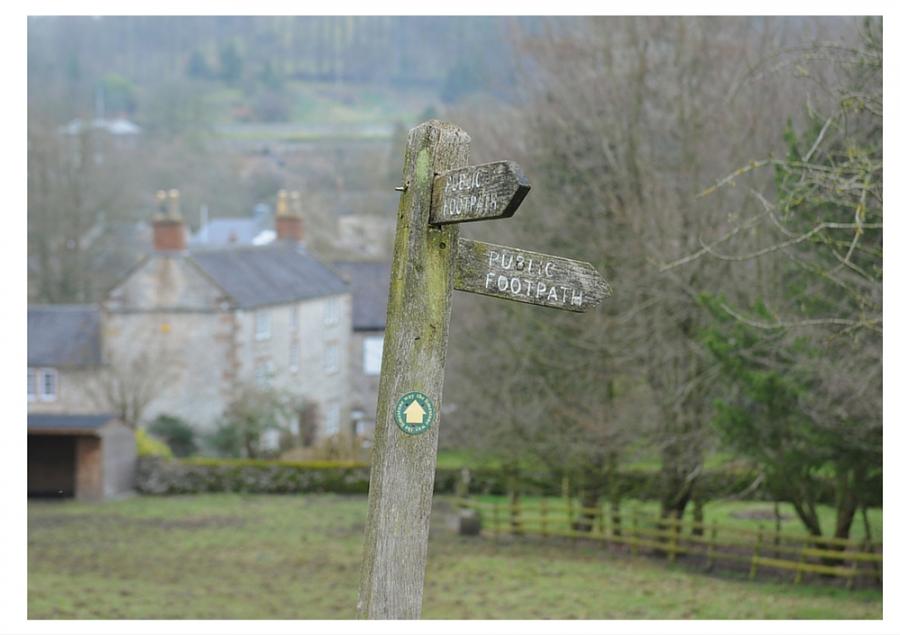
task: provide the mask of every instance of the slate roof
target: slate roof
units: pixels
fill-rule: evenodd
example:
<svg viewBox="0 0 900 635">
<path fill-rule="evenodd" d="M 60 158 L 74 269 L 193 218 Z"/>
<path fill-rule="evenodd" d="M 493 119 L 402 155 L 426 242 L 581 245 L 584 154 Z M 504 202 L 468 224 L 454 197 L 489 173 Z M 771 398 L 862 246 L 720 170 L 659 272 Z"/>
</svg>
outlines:
<svg viewBox="0 0 900 635">
<path fill-rule="evenodd" d="M 194 263 L 232 298 L 240 308 L 252 308 L 269 305 L 284 304 L 314 298 L 349 293 L 349 286 L 333 271 L 310 256 L 294 243 L 279 242 L 262 246 L 232 248 L 195 252 L 190 256 Z"/>
<path fill-rule="evenodd" d="M 390 263 L 380 262 L 339 262 L 334 264 L 335 268 L 350 282 L 352 297 L 352 321 L 354 330 L 384 330 L 386 322 L 386 315 L 388 295 L 390 282 Z"/>
<path fill-rule="evenodd" d="M 253 240 L 260 232 L 260 224 L 256 219 L 250 218 L 213 218 L 195 234 L 191 238 L 189 243 L 192 247 L 215 246 L 223 246 L 231 244 L 242 245 L 252 244 Z"/>
<path fill-rule="evenodd" d="M 115 417 L 110 414 L 78 414 L 74 415 L 41 413 L 28 413 L 27 418 L 28 429 L 37 431 L 51 429 L 94 430 L 99 429 Z"/>
<path fill-rule="evenodd" d="M 27 333 L 29 366 L 54 366 L 61 367 L 84 366 L 95 366 L 101 364 L 101 321 L 99 308 L 93 305 L 40 305 L 28 307 L 28 328 Z"/>
</svg>

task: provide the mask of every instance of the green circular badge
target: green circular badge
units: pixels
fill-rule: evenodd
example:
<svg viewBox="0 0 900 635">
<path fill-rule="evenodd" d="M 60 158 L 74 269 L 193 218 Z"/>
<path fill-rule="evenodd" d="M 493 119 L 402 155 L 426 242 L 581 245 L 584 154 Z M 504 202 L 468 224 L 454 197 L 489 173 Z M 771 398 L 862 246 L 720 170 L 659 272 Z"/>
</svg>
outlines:
<svg viewBox="0 0 900 635">
<path fill-rule="evenodd" d="M 397 401 L 394 412 L 394 418 L 398 426 L 405 432 L 412 435 L 421 434 L 430 428 L 434 418 L 434 406 L 429 397 L 420 392 L 411 392 L 404 395 Z"/>
</svg>

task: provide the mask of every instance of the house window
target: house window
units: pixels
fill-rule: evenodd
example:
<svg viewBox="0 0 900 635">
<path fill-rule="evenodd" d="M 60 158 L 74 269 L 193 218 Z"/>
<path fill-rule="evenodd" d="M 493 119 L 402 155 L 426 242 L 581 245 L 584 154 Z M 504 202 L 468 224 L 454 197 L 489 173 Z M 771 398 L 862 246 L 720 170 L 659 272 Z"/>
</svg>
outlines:
<svg viewBox="0 0 900 635">
<path fill-rule="evenodd" d="M 290 345 L 289 354 L 289 367 L 292 372 L 296 373 L 299 368 L 300 353 L 299 342 L 295 340 L 293 340 Z"/>
<path fill-rule="evenodd" d="M 325 436 L 331 436 L 340 432 L 340 403 L 330 403 L 326 409 L 326 415 L 324 421 L 324 429 L 323 431 Z"/>
<path fill-rule="evenodd" d="M 40 397 L 42 401 L 55 401 L 57 397 L 58 383 L 58 377 L 56 369 L 42 369 L 40 373 Z"/>
<path fill-rule="evenodd" d="M 383 336 L 377 337 L 365 337 L 363 344 L 363 359 L 364 373 L 367 375 L 379 375 L 382 361 Z"/>
<path fill-rule="evenodd" d="M 338 370 L 338 348 L 336 343 L 332 342 L 326 345 L 324 360 L 325 372 L 329 374 L 335 374 Z"/>
<path fill-rule="evenodd" d="M 339 317 L 339 305 L 338 298 L 330 298 L 326 301 L 324 323 L 327 325 L 332 325 L 337 324 Z"/>
<path fill-rule="evenodd" d="M 32 368 L 28 368 L 28 401 L 34 401 L 37 396 L 37 388 L 38 374 L 36 370 Z"/>
<path fill-rule="evenodd" d="M 295 306 L 290 307 L 289 319 L 289 323 L 291 331 L 296 331 L 299 327 L 299 307 Z"/>
<path fill-rule="evenodd" d="M 271 332 L 270 315 L 268 311 L 260 311 L 255 314 L 255 334 L 256 340 L 263 340 L 271 338 Z"/>
</svg>

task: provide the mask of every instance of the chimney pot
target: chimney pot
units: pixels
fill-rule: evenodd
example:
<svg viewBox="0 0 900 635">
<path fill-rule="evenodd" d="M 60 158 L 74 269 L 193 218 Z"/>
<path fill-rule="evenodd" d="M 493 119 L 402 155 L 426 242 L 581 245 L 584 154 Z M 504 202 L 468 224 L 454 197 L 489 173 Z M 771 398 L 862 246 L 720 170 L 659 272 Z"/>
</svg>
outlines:
<svg viewBox="0 0 900 635">
<path fill-rule="evenodd" d="M 179 192 L 173 189 L 168 191 L 160 190 L 156 193 L 156 197 L 159 211 L 153 217 L 153 243 L 155 251 L 184 251 L 187 245 L 185 228 L 178 207 Z"/>
<path fill-rule="evenodd" d="M 300 214 L 299 203 L 299 192 L 293 190 L 290 194 L 285 190 L 280 190 L 278 194 L 276 216 L 275 220 L 277 239 L 281 241 L 302 242 L 303 238 L 303 220 Z"/>
</svg>

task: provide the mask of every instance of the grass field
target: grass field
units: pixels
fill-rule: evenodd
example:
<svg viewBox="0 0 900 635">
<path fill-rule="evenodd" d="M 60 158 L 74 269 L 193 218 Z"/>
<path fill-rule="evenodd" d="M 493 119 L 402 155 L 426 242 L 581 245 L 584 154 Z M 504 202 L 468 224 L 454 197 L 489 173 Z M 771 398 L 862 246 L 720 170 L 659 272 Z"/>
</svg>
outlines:
<svg viewBox="0 0 900 635">
<path fill-rule="evenodd" d="M 139 497 L 109 503 L 29 502 L 28 590 L 30 619 L 264 618 L 273 619 L 353 619 L 366 509 L 365 497 L 220 495 L 161 498 Z M 460 537 L 450 531 L 451 510 L 446 500 L 435 500 L 423 612 L 425 618 L 458 619 L 472 618 L 711 619 L 781 618 L 878 619 L 882 617 L 882 592 L 870 590 L 848 591 L 821 585 L 800 586 L 746 581 L 696 573 L 652 559 L 618 556 L 589 545 L 544 544 L 532 540 L 500 541 Z"/>
</svg>

